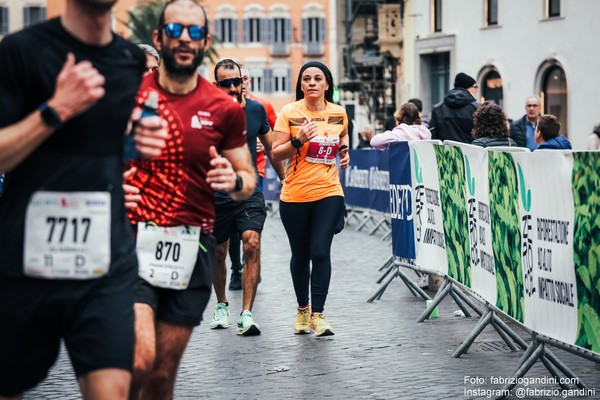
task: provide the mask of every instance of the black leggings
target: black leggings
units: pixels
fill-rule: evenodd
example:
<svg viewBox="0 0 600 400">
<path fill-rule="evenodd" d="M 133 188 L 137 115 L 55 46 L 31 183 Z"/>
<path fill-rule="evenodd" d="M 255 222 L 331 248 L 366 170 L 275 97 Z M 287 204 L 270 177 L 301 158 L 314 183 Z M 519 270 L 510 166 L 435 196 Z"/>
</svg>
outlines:
<svg viewBox="0 0 600 400">
<path fill-rule="evenodd" d="M 317 201 L 309 202 L 294 203 L 281 201 L 279 210 L 282 222 L 286 231 L 290 244 L 292 255 L 290 267 L 294 288 L 299 306 L 309 305 L 309 282 L 312 296 L 312 312 L 323 312 L 331 276 L 331 246 L 334 234 L 334 230 L 343 212 L 344 198 L 340 196 L 331 196 Z M 312 260 L 312 274 L 310 267 Z"/>
</svg>

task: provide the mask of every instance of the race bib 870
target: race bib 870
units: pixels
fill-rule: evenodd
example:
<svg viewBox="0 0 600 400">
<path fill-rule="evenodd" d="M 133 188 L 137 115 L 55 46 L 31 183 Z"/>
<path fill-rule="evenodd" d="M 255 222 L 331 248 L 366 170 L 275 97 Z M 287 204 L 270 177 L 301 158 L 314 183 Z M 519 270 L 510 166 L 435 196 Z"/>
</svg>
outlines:
<svg viewBox="0 0 600 400">
<path fill-rule="evenodd" d="M 139 264 L 139 276 L 151 284 L 152 286 L 178 290 L 182 290 L 188 287 L 198 256 L 201 227 L 182 226 L 172 227 L 160 227 L 144 222 L 139 222 L 136 247 Z"/>
</svg>

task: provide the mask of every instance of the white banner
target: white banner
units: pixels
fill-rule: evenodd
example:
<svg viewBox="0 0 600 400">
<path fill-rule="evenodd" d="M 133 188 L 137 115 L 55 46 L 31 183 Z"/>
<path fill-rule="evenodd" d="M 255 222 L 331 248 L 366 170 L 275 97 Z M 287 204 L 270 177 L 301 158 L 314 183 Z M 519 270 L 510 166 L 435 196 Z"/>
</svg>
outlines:
<svg viewBox="0 0 600 400">
<path fill-rule="evenodd" d="M 416 247 L 416 265 L 424 269 L 444 274 L 448 274 L 448 264 L 446 254 L 446 244 L 443 224 L 438 171 L 434 148 L 431 142 L 413 141 L 410 145 L 412 173 L 414 222 Z"/>
<path fill-rule="evenodd" d="M 524 324 L 535 331 L 552 337 L 567 343 L 574 343 L 577 335 L 577 288 L 573 257 L 573 228 L 574 212 L 571 177 L 573 166 L 572 154 L 568 152 L 536 152 L 532 154 L 513 154 L 519 182 L 519 205 L 521 217 L 521 246 L 524 292 Z"/>
</svg>

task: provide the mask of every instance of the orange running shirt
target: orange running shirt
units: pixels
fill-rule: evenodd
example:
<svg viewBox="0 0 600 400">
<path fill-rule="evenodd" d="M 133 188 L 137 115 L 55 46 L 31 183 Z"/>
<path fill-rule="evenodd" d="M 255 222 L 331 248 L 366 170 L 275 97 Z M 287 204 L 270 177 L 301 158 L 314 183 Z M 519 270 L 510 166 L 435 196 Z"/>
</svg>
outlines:
<svg viewBox="0 0 600 400">
<path fill-rule="evenodd" d="M 338 171 L 335 164 L 339 147 L 339 138 L 341 133 L 347 130 L 347 116 L 344 108 L 328 102 L 325 111 L 313 112 L 306 109 L 303 99 L 284 106 L 276 121 L 275 130 L 290 134 L 290 139 L 296 136 L 304 121 L 310 122 L 315 121 L 318 125 L 318 136 L 311 141 L 304 144 L 290 159 L 286 169 L 286 178 L 281 193 L 280 200 L 287 202 L 307 202 L 320 200 L 327 197 L 344 195 L 339 179 Z"/>
</svg>

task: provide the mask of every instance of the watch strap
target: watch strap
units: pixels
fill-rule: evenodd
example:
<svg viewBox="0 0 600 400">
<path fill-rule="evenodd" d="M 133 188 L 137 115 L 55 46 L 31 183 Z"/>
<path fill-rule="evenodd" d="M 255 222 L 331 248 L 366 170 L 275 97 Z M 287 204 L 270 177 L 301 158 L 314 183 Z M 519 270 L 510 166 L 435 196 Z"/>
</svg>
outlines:
<svg viewBox="0 0 600 400">
<path fill-rule="evenodd" d="M 39 109 L 41 114 L 41 117 L 45 124 L 52 128 L 57 129 L 61 128 L 63 124 L 60 119 L 59 115 L 55 109 L 50 106 L 45 102 L 40 105 Z"/>
<path fill-rule="evenodd" d="M 234 189 L 230 192 L 240 192 L 243 188 L 243 183 L 244 183 L 242 178 L 240 175 L 236 175 L 236 183 Z"/>
<path fill-rule="evenodd" d="M 303 146 L 303 144 L 298 138 L 294 137 L 292 137 L 292 139 L 290 141 L 293 147 L 297 149 L 298 149 Z"/>
</svg>

